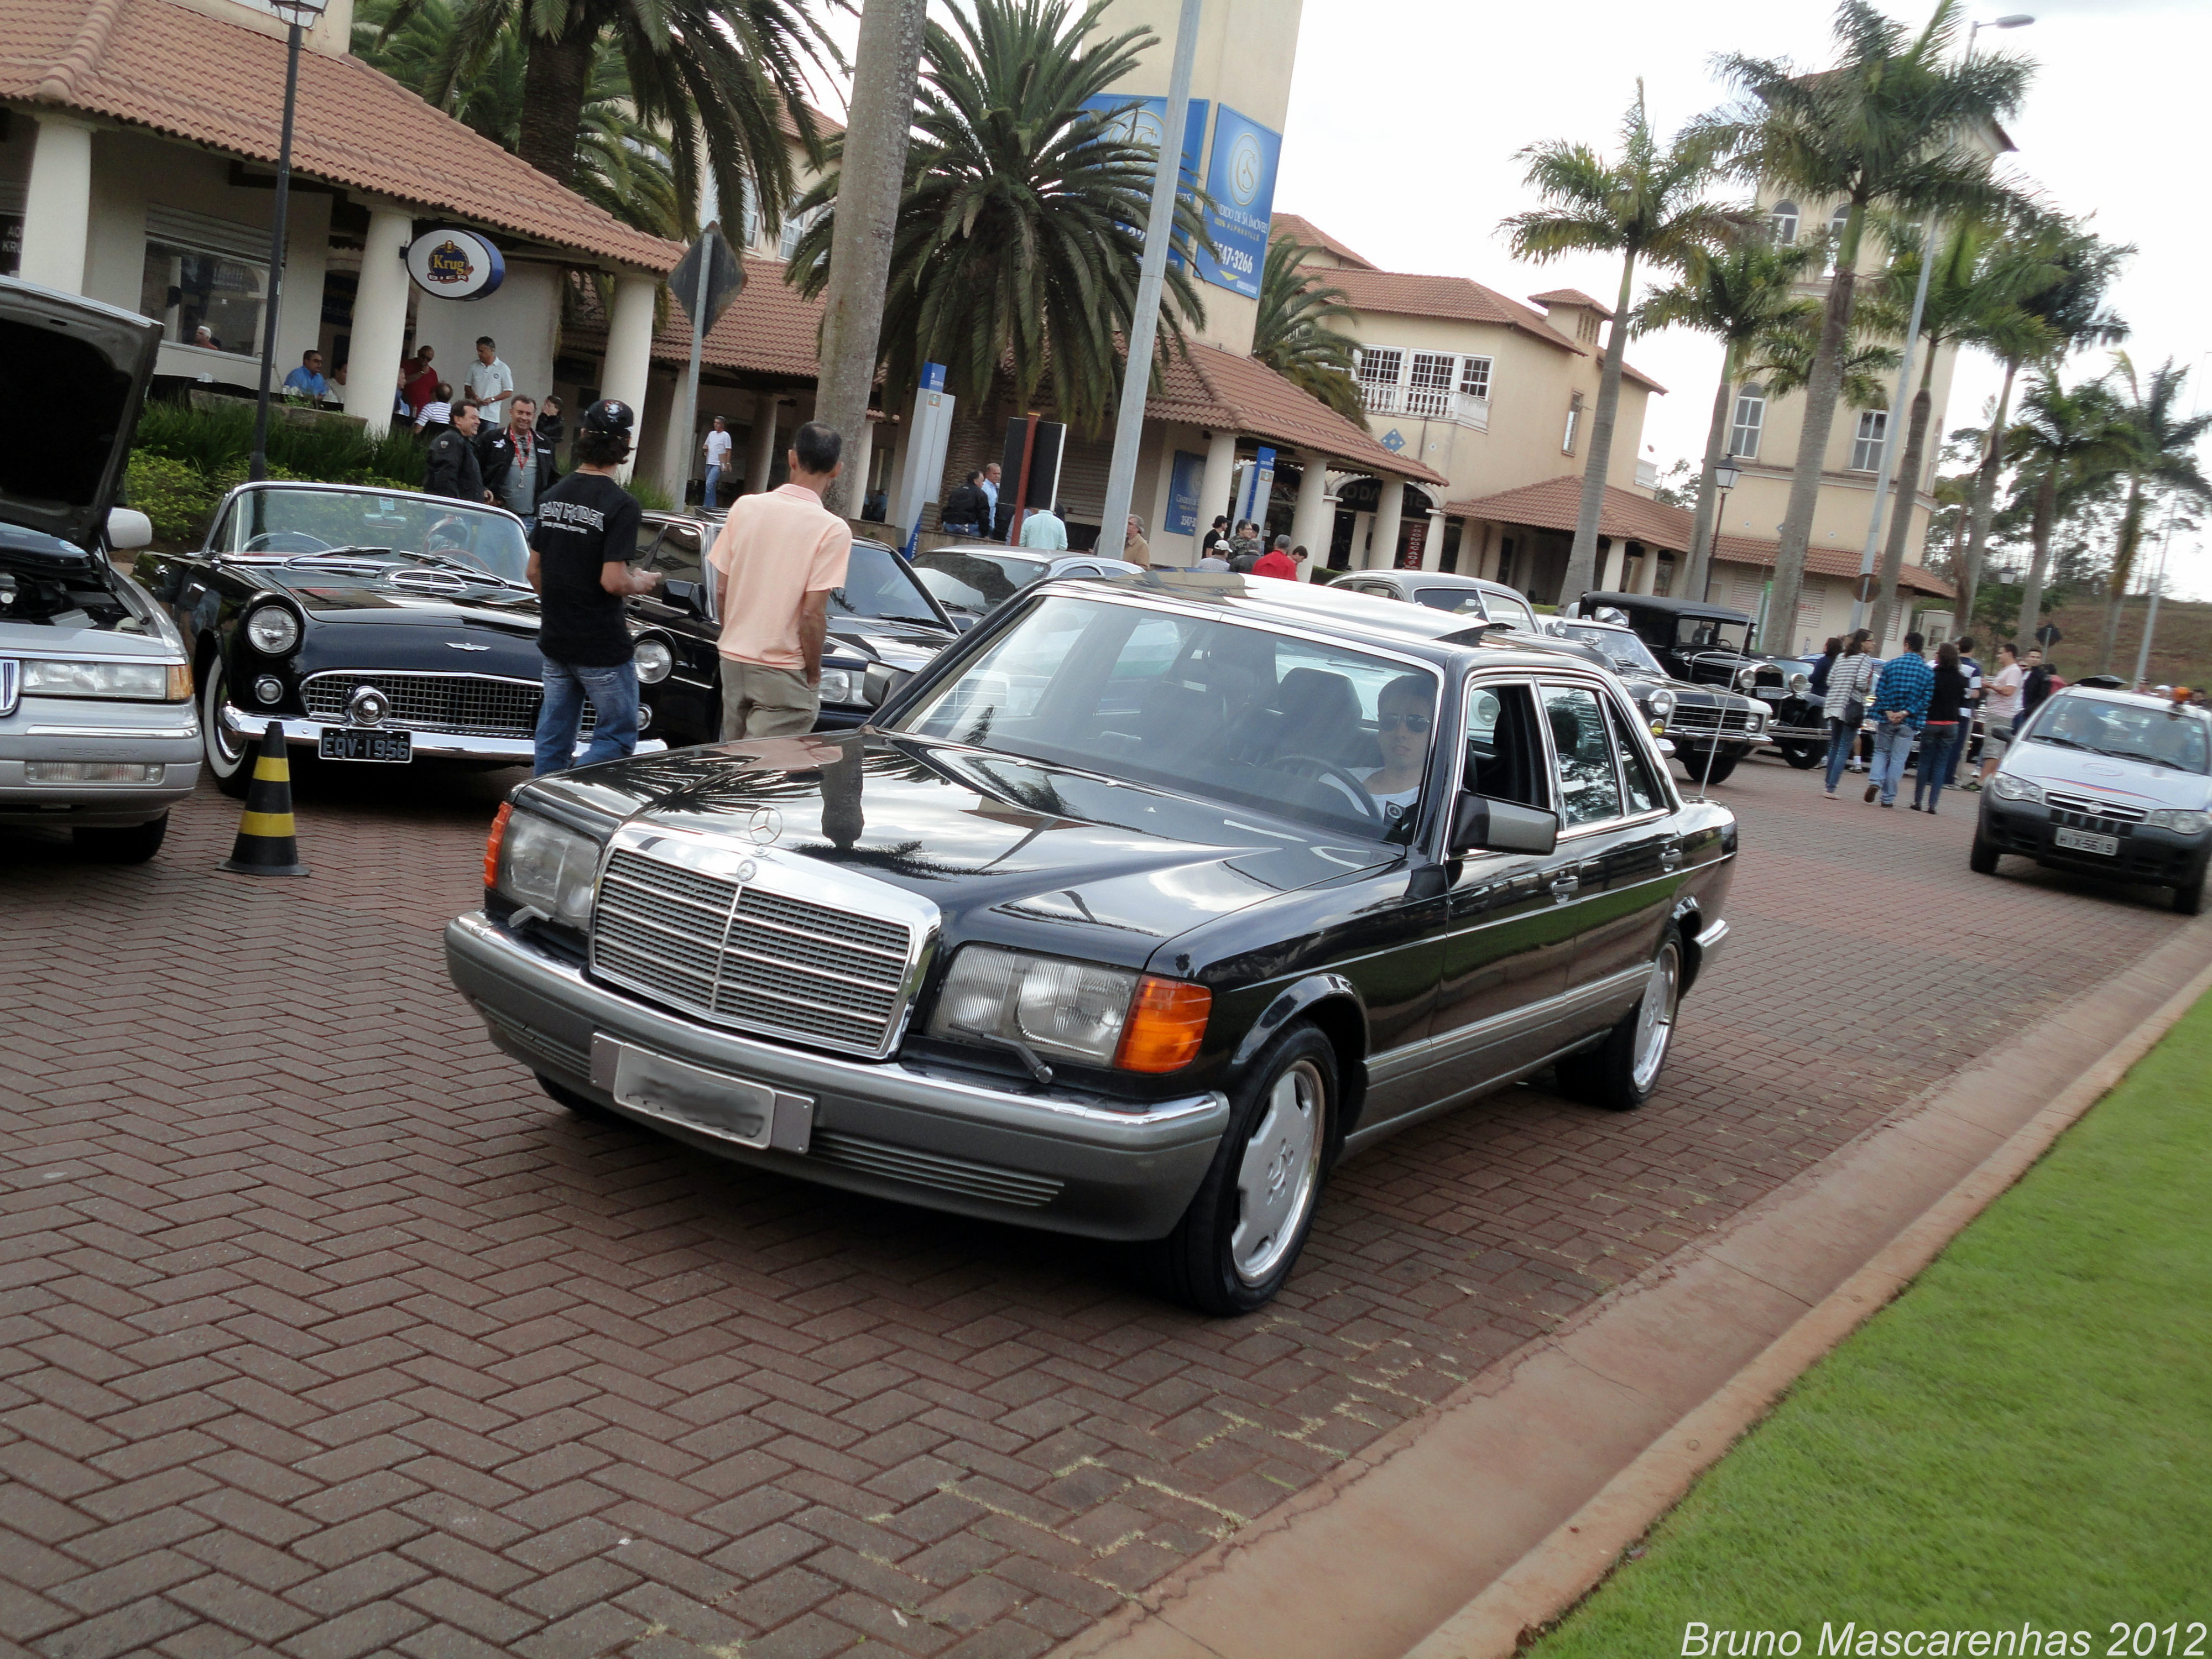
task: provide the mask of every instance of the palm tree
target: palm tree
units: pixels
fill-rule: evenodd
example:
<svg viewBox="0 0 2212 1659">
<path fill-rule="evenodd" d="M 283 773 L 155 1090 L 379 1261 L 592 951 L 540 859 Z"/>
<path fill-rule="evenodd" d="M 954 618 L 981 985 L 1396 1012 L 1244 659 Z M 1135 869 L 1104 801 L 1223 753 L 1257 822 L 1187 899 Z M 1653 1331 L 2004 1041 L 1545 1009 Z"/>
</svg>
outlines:
<svg viewBox="0 0 2212 1659">
<path fill-rule="evenodd" d="M 1678 270 L 1741 228 L 1747 215 L 1702 199 L 1714 171 L 1714 142 L 1707 127 L 1692 125 L 1662 147 L 1649 124 L 1641 79 L 1635 100 L 1622 121 L 1620 158 L 1610 161 L 1586 145 L 1558 139 L 1527 147 L 1516 156 L 1527 163 L 1524 182 L 1547 205 L 1509 217 L 1502 223 L 1516 258 L 1542 264 L 1573 252 L 1601 252 L 1620 255 L 1621 275 L 1589 435 L 1577 526 L 1560 592 L 1571 599 L 1595 580 L 1597 538 L 1615 422 L 1638 261 Z"/>
<path fill-rule="evenodd" d="M 1842 0 L 1834 25 L 1838 61 L 1825 72 L 1809 74 L 1784 61 L 1725 53 L 1716 68 L 1741 94 L 1744 105 L 1723 129 L 1739 174 L 1816 201 L 1839 202 L 1846 210 L 1807 397 L 1788 508 L 1780 531 L 1769 614 L 1796 615 L 1826 447 L 1841 386 L 1842 362 L 1855 300 L 1855 269 L 1871 210 L 1919 216 L 1990 212 L 2009 196 L 1991 177 L 1989 160 L 1960 143 L 2016 109 L 2030 74 L 2024 62 L 1993 53 L 1948 63 L 1960 31 L 1960 0 L 1940 0 L 1926 28 L 1913 36 L 1866 0 Z"/>
<path fill-rule="evenodd" d="M 2099 343 L 2115 344 L 2126 337 L 2129 326 L 2106 303 L 2122 263 L 2135 252 L 2133 246 L 2106 244 L 2071 221 L 2045 219 L 2030 223 L 2020 234 L 2044 260 L 2063 274 L 2057 283 L 2022 299 L 2021 306 L 2044 325 L 2048 337 L 2042 350 L 2004 356 L 2005 375 L 1975 485 L 1965 568 L 1960 581 L 1960 615 L 1971 625 L 1992 522 L 2013 388 L 2018 371 L 2029 361 L 2063 356 Z"/>
<path fill-rule="evenodd" d="M 524 105 L 526 50 L 520 36 L 504 34 L 465 83 L 441 81 L 441 64 L 455 28 L 455 0 L 422 0 L 402 23 L 392 24 L 396 0 L 364 0 L 354 23 L 353 51 L 379 70 L 512 152 L 517 149 Z M 604 42 L 594 57 L 579 129 L 575 134 L 576 167 L 568 186 L 617 218 L 654 234 L 678 240 L 686 234 L 688 216 L 674 177 L 666 136 L 637 118 L 623 58 Z"/>
<path fill-rule="evenodd" d="M 1682 594 L 1698 599 L 1706 592 L 1716 499 L 1714 476 L 1723 453 L 1738 388 L 1750 379 L 1759 342 L 1783 329 L 1804 326 L 1819 314 L 1817 303 L 1796 293 L 1794 286 L 1819 250 L 1814 243 L 1779 246 L 1755 238 L 1717 254 L 1693 260 L 1681 281 L 1649 294 L 1635 313 L 1633 331 L 1638 334 L 1680 325 L 1714 336 L 1723 346 L 1722 373 L 1712 406 Z"/>
<path fill-rule="evenodd" d="M 1926 456 L 1937 356 L 1945 345 L 1980 346 L 2002 359 L 2035 355 L 2049 346 L 2050 331 L 2021 302 L 2059 282 L 2064 272 L 2047 261 L 2036 243 L 2008 237 L 2001 227 L 1979 219 L 1959 221 L 1935 248 L 1917 341 L 1907 344 L 1922 351 L 1922 375 L 1910 410 L 1869 626 L 1876 641 L 1887 639 L 1914 503 Z M 1869 322 L 1901 337 L 1906 331 L 1925 253 L 1918 228 L 1888 220 L 1881 228 L 1893 252 L 1888 269 L 1872 287 L 1863 310 Z"/>
<path fill-rule="evenodd" d="M 2212 427 L 2212 411 L 2182 416 L 2181 394 L 2190 370 L 2169 359 L 2142 384 L 2127 355 L 2118 353 L 2116 371 L 2128 388 L 2121 412 L 2133 439 L 2133 452 L 2127 466 L 2128 487 L 2106 587 L 2106 610 L 2098 659 L 2098 672 L 2108 672 L 2115 647 L 2121 606 L 2132 575 L 2147 516 L 2160 495 L 2181 498 L 2196 504 L 2212 504 L 2212 481 L 2206 478 L 2195 453 L 2197 443 Z"/>
<path fill-rule="evenodd" d="M 891 395 L 916 385 L 922 362 L 945 364 L 949 389 L 964 402 L 985 398 L 1007 369 L 1017 400 L 1031 405 L 1047 374 L 1061 417 L 1095 433 L 1119 393 L 1121 346 L 1135 304 L 1156 156 L 1152 147 L 1115 137 L 1115 114 L 1083 106 L 1122 78 L 1156 38 L 1141 27 L 1085 43 L 1110 0 L 1093 0 L 1077 14 L 1067 0 L 977 0 L 972 16 L 955 9 L 951 25 L 932 19 L 891 257 L 880 337 Z M 811 297 L 826 285 L 839 178 L 830 173 L 797 205 L 801 213 L 820 210 L 798 242 L 785 276 Z M 1181 347 L 1182 318 L 1202 322 L 1203 308 L 1188 259 L 1168 271 L 1160 352 Z M 1177 201 L 1174 242 L 1186 251 L 1209 243 L 1193 202 Z"/>
<path fill-rule="evenodd" d="M 2053 531 L 2063 516 L 2109 490 L 2112 480 L 2138 458 L 2137 437 L 2126 413 L 2102 379 L 2063 386 L 2055 372 L 2045 371 L 2022 399 L 2019 419 L 2006 434 L 2005 455 L 2021 471 L 2020 489 L 2031 514 L 2033 557 L 2023 591 L 2014 643 L 2023 653 L 2031 645 L 2040 618 L 2042 592 L 2049 572 Z"/>
<path fill-rule="evenodd" d="M 1270 242 L 1262 272 L 1252 356 L 1339 413 L 1357 422 L 1364 419 L 1364 405 L 1353 372 L 1353 341 L 1329 325 L 1354 314 L 1342 289 L 1327 284 L 1303 264 L 1312 250 L 1284 234 Z"/>
<path fill-rule="evenodd" d="M 580 170 L 579 141 L 599 54 L 608 47 L 621 58 L 636 119 L 665 133 L 679 201 L 698 201 L 702 146 L 721 201 L 737 204 L 749 179 L 763 217 L 773 229 L 794 186 L 781 124 L 787 117 L 798 126 L 811 152 L 819 148 L 805 97 L 806 69 L 843 68 L 842 54 L 802 0 L 451 0 L 442 44 L 419 91 L 442 107 L 457 88 L 474 81 L 508 40 L 522 43 L 523 91 L 515 149 L 523 159 L 565 185 L 574 183 Z M 392 0 L 383 33 L 389 38 L 439 0 Z"/>
</svg>

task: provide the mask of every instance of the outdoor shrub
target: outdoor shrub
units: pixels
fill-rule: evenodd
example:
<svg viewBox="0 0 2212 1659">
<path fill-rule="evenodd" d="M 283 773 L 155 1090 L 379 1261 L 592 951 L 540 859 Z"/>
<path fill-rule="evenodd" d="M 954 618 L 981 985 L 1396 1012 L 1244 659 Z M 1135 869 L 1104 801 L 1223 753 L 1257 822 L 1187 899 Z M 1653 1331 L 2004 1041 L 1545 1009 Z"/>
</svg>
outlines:
<svg viewBox="0 0 2212 1659">
<path fill-rule="evenodd" d="M 337 483 L 386 483 L 398 488 L 419 489 L 423 475 L 423 448 L 410 429 L 395 428 L 379 438 L 345 421 L 297 422 L 273 411 L 267 441 L 270 476 Z M 243 477 L 252 449 L 254 410 L 243 400 L 201 408 L 186 402 L 151 401 L 143 410 L 133 443 L 137 451 L 188 465 L 210 481 Z"/>
<path fill-rule="evenodd" d="M 204 528 L 216 497 L 204 475 L 188 463 L 135 449 L 129 457 L 124 494 L 127 504 L 148 515 L 156 537 L 165 542 L 179 543 L 196 539 Z"/>
<path fill-rule="evenodd" d="M 624 487 L 647 510 L 673 511 L 676 504 L 666 490 L 652 483 L 634 477 Z"/>
</svg>

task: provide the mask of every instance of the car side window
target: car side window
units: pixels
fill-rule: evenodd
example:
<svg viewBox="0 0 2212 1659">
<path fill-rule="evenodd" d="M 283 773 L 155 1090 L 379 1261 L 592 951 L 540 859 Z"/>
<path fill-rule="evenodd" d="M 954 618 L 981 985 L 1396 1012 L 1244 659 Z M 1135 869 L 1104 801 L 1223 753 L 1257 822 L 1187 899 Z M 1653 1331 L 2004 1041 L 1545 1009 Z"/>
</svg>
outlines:
<svg viewBox="0 0 2212 1659">
<path fill-rule="evenodd" d="M 1064 577 L 1079 578 L 1097 578 L 1103 574 L 1096 566 L 1085 564 L 1070 567 L 1060 573 Z"/>
<path fill-rule="evenodd" d="M 1536 724 L 1534 689 L 1525 684 L 1485 682 L 1469 689 L 1463 787 L 1467 792 L 1544 810 L 1551 810 L 1551 794 L 1544 776 L 1544 750 Z"/>
<path fill-rule="evenodd" d="M 1632 815 L 1662 810 L 1666 800 L 1642 744 L 1637 739 L 1617 706 L 1608 700 L 1606 705 L 1620 762 L 1629 811 Z"/>
<path fill-rule="evenodd" d="M 1544 708 L 1556 755 L 1563 825 L 1571 827 L 1602 822 L 1621 815 L 1621 793 L 1604 714 L 1595 691 L 1580 686 L 1547 685 L 1543 688 Z"/>
<path fill-rule="evenodd" d="M 668 579 L 695 582 L 704 580 L 701 532 L 696 526 L 671 523 L 664 525 L 659 539 L 643 560 L 646 568 L 664 573 Z"/>
<path fill-rule="evenodd" d="M 1491 619 L 1532 632 L 1535 630 L 1534 615 L 1527 607 L 1516 599 L 1494 594 L 1487 596 L 1486 603 Z"/>
</svg>

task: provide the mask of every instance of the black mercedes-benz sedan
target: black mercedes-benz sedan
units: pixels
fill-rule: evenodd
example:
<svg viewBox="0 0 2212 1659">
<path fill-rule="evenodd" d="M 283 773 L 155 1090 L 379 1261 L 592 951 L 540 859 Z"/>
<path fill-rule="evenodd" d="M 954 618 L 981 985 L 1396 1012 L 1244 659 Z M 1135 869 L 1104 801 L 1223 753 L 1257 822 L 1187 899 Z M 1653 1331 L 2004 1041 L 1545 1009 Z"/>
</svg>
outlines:
<svg viewBox="0 0 2212 1659">
<path fill-rule="evenodd" d="M 896 691 L 858 732 L 709 745 L 540 778 L 514 791 L 490 837 L 484 905 L 447 927 L 448 970 L 501 1047 L 574 1109 L 619 1113 L 696 1146 L 792 1176 L 970 1215 L 1133 1243 L 1161 1291 L 1218 1315 L 1264 1304 L 1291 1273 L 1331 1166 L 1389 1133 L 1545 1067 L 1585 1102 L 1630 1109 L 1653 1093 L 1684 994 L 1722 943 L 1738 830 L 1724 807 L 1684 800 L 1617 678 L 1564 653 L 1490 645 L 1449 613 L 1267 579 L 1160 574 L 1038 585 L 1007 604 Z"/>
</svg>

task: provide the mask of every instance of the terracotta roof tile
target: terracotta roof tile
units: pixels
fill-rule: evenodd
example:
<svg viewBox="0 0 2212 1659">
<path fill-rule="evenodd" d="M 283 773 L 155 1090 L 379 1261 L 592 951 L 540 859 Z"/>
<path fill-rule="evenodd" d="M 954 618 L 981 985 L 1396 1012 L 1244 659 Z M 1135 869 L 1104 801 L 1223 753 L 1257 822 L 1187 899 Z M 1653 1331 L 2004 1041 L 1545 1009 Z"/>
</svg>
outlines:
<svg viewBox="0 0 2212 1659">
<path fill-rule="evenodd" d="M 1286 235 L 1303 245 L 1324 250 L 1353 268 L 1370 270 L 1377 269 L 1373 264 L 1302 216 L 1277 211 L 1271 217 L 1271 239 Z"/>
<path fill-rule="evenodd" d="M 1468 278 L 1350 269 L 1331 272 L 1328 283 L 1344 290 L 1352 308 L 1364 312 L 1424 316 L 1511 327 L 1577 356 L 1583 349 L 1536 312 Z"/>
<path fill-rule="evenodd" d="M 1579 290 L 1565 288 L 1528 296 L 1533 303 L 1547 306 L 1563 305 L 1580 306 L 1594 311 L 1601 319 L 1610 320 L 1613 313 L 1600 301 Z"/>
<path fill-rule="evenodd" d="M 1340 459 L 1353 465 L 1436 485 L 1449 485 L 1449 480 L 1411 459 L 1393 453 L 1363 428 L 1341 416 L 1257 360 L 1208 345 L 1193 343 L 1185 356 L 1171 356 L 1164 374 L 1162 389 L 1147 400 L 1147 418 L 1235 431 Z"/>
<path fill-rule="evenodd" d="M 1445 514 L 1572 532 L 1578 513 L 1582 480 L 1579 474 L 1569 474 L 1480 498 L 1446 502 Z M 1634 540 L 1680 553 L 1687 550 L 1693 522 L 1692 513 L 1608 484 L 1600 517 L 1600 533 L 1618 540 Z M 1773 542 L 1724 535 L 1717 538 L 1716 562 L 1774 566 L 1778 548 Z M 1806 568 L 1810 574 L 1855 578 L 1858 574 L 1858 554 L 1844 549 L 1809 548 Z M 1956 597 L 1952 585 L 1919 566 L 1908 564 L 1901 568 L 1901 586 L 1937 597 Z"/>
<path fill-rule="evenodd" d="M 845 131 L 844 124 L 808 102 L 803 106 L 811 118 L 817 137 L 824 139 L 841 134 Z M 786 137 L 799 141 L 802 135 L 789 107 L 785 106 L 778 108 L 778 127 Z"/>
<path fill-rule="evenodd" d="M 163 0 L 9 0 L 0 13 L 0 97 L 58 106 L 160 131 L 234 155 L 272 164 L 277 160 L 287 46 L 282 39 Z M 359 60 L 308 52 L 301 56 L 293 165 L 302 174 L 659 275 L 672 268 L 683 248 L 623 224 Z"/>
</svg>

